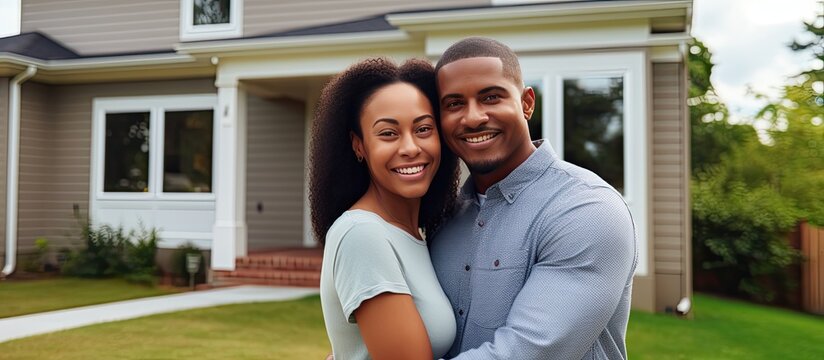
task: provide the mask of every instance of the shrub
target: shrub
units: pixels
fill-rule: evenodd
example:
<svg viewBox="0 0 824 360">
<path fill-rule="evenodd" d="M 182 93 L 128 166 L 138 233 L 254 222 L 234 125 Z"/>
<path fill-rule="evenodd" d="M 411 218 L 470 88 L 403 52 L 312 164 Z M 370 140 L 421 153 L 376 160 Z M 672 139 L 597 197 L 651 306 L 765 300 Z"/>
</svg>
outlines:
<svg viewBox="0 0 824 360">
<path fill-rule="evenodd" d="M 109 225 L 101 225 L 95 228 L 89 221 L 83 221 L 81 225 L 85 247 L 79 250 L 71 251 L 61 269 L 62 273 L 70 276 L 98 278 L 119 276 L 131 281 L 147 284 L 154 284 L 157 270 L 155 262 L 155 256 L 157 249 L 157 233 L 155 229 L 148 230 L 141 226 L 140 230 L 125 232 L 122 227 L 115 228 Z"/>
<path fill-rule="evenodd" d="M 801 253 L 787 243 L 787 236 L 797 223 L 800 213 L 793 200 L 783 196 L 766 184 L 752 188 L 743 183 L 726 179 L 723 174 L 716 172 L 702 175 L 692 184 L 693 212 L 693 236 L 696 271 L 713 271 L 720 281 L 722 288 L 728 292 L 745 294 L 755 300 L 769 302 L 774 301 L 778 293 L 784 294 L 795 285 L 787 275 L 787 267 L 801 261 Z"/>
</svg>

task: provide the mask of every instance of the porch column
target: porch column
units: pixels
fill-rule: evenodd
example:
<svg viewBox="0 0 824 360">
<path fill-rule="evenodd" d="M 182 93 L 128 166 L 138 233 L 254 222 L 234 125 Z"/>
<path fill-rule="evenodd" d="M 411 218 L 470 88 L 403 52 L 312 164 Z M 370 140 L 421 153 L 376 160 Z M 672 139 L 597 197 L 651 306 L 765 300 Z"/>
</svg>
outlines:
<svg viewBox="0 0 824 360">
<path fill-rule="evenodd" d="M 245 215 L 246 197 L 246 181 L 247 143 L 246 93 L 236 80 L 225 84 L 218 82 L 218 115 L 217 147 L 215 220 L 211 253 L 212 268 L 216 270 L 235 270 L 235 258 L 247 255 L 247 228 Z"/>
</svg>

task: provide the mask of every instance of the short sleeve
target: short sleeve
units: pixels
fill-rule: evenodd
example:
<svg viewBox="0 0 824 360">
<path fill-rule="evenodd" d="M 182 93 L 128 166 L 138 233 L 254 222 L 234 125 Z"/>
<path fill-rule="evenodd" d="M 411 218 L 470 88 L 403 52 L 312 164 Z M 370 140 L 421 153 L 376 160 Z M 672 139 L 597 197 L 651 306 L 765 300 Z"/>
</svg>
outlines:
<svg viewBox="0 0 824 360">
<path fill-rule="evenodd" d="M 411 294 L 403 274 L 400 262 L 387 236 L 387 229 L 379 224 L 371 223 L 355 223 L 343 236 L 338 245 L 334 263 L 333 277 L 335 288 L 338 294 L 344 314 L 349 323 L 355 323 L 354 311 L 365 301 L 385 292 L 404 294 Z"/>
</svg>

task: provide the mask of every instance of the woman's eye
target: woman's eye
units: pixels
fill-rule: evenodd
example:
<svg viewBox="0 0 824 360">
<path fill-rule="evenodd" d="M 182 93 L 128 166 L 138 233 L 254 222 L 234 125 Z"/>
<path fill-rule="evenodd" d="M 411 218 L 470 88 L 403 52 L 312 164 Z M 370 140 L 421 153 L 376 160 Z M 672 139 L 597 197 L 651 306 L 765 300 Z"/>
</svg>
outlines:
<svg viewBox="0 0 824 360">
<path fill-rule="evenodd" d="M 432 131 L 432 127 L 428 126 L 424 126 L 417 129 L 417 133 L 428 133 Z"/>
<path fill-rule="evenodd" d="M 396 135 L 394 131 L 386 130 L 385 130 L 378 133 L 378 136 L 384 137 L 388 137 Z"/>
</svg>

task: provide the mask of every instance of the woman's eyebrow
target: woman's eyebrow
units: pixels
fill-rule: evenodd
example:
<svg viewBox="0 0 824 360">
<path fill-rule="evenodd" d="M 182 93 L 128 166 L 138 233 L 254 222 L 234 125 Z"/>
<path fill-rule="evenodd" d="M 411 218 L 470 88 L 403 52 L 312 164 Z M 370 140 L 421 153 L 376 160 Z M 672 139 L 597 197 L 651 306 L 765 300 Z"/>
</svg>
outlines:
<svg viewBox="0 0 824 360">
<path fill-rule="evenodd" d="M 434 120 L 434 116 L 433 116 L 430 114 L 425 114 L 418 117 L 413 120 L 413 123 L 417 123 L 422 121 L 426 119 L 430 119 Z"/>
<path fill-rule="evenodd" d="M 380 118 L 374 122 L 372 127 L 374 128 L 377 124 L 381 122 L 385 122 L 396 125 L 399 125 L 399 123 L 397 120 L 390 118 Z"/>
</svg>

